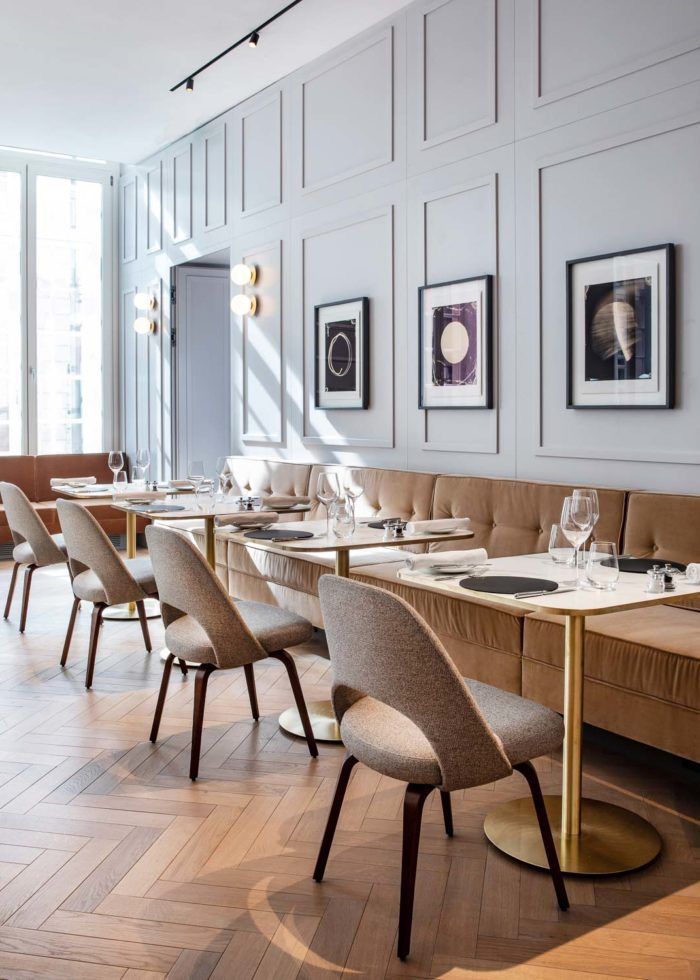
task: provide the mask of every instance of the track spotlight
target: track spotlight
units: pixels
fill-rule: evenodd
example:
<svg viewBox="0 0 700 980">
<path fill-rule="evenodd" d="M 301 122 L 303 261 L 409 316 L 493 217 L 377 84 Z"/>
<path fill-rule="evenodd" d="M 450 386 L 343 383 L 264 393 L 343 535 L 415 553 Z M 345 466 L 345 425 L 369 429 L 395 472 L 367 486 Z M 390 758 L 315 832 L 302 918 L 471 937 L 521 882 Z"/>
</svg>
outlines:
<svg viewBox="0 0 700 980">
<path fill-rule="evenodd" d="M 256 48 L 260 39 L 260 37 L 258 33 L 254 31 L 250 36 L 248 41 L 249 47 Z"/>
<path fill-rule="evenodd" d="M 187 79 L 187 80 L 185 88 L 186 88 L 186 92 L 192 93 L 194 89 L 194 79 L 191 77 Z"/>
</svg>

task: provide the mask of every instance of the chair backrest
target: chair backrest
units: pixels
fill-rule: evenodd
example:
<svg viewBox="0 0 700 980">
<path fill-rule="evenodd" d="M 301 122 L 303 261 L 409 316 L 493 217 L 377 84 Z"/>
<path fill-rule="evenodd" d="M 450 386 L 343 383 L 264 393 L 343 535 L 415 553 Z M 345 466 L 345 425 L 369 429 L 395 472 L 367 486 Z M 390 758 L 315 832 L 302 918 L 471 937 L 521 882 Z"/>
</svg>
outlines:
<svg viewBox="0 0 700 980">
<path fill-rule="evenodd" d="M 0 494 L 5 510 L 7 521 L 15 545 L 27 541 L 35 556 L 37 565 L 41 567 L 65 561 L 65 557 L 25 494 L 19 487 L 11 483 L 0 482 Z"/>
<path fill-rule="evenodd" d="M 327 574 L 319 581 L 319 594 L 333 670 L 333 703 L 339 722 L 353 703 L 366 696 L 390 706 L 408 718 L 421 730 L 432 746 L 442 772 L 442 789 L 449 790 L 479 785 L 509 774 L 512 769 L 500 741 L 486 722 L 468 688 L 443 646 L 424 620 L 401 598 L 378 588 Z"/>
<path fill-rule="evenodd" d="M 190 616 L 205 632 L 211 644 L 217 666 L 221 668 L 236 667 L 265 658 L 266 653 L 246 624 L 215 573 L 193 542 L 177 531 L 163 526 L 149 525 L 145 531 L 161 604 L 163 619 L 166 628 L 184 615 Z"/>
<path fill-rule="evenodd" d="M 74 577 L 89 568 L 97 577 L 105 592 L 107 603 L 111 605 L 119 603 L 135 601 L 145 598 L 145 594 L 125 565 L 116 549 L 89 509 L 78 502 L 61 499 L 57 501 L 58 515 L 68 554 L 69 566 Z"/>
</svg>

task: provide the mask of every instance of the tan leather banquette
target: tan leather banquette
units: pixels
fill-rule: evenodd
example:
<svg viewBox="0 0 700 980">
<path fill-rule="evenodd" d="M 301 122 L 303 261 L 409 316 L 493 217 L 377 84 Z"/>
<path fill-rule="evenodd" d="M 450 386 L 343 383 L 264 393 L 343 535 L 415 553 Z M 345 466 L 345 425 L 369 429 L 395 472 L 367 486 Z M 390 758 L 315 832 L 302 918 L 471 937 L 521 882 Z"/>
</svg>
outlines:
<svg viewBox="0 0 700 980">
<path fill-rule="evenodd" d="M 57 497 L 50 488 L 50 479 L 58 477 L 95 477 L 98 483 L 112 483 L 113 476 L 108 466 L 108 453 L 88 454 L 57 454 L 9 456 L 0 456 L 0 480 L 18 485 L 33 503 L 39 515 L 51 533 L 60 533 L 60 527 L 58 522 L 56 504 Z M 107 534 L 116 536 L 124 533 L 124 516 L 103 501 L 87 501 L 87 505 Z M 5 516 L 4 507 L 0 506 L 0 544 L 8 544 L 13 541 Z M 139 533 L 145 526 L 145 522 L 140 521 L 138 527 Z M 128 461 L 125 457 L 125 463 L 128 473 Z"/>
<path fill-rule="evenodd" d="M 691 759 L 700 760 L 699 718 L 700 714 L 700 613 L 692 608 L 661 606 L 587 620 L 585 721 Z M 423 615 L 439 636 L 463 674 L 525 695 L 561 711 L 563 626 L 556 616 L 526 615 L 491 600 L 451 598 L 396 578 L 405 556 L 396 548 L 351 552 L 351 576 L 400 594 Z M 562 501 L 572 486 L 366 468 L 362 471 L 365 491 L 357 504 L 361 516 L 416 518 L 468 516 L 476 536 L 458 547 L 485 547 L 491 557 L 546 552 L 551 524 L 558 520 Z M 616 541 L 625 553 L 700 562 L 700 498 L 599 488 L 601 517 L 595 533 L 599 539 Z M 323 626 L 317 592 L 318 579 L 333 567 L 333 555 L 318 553 L 301 558 L 246 548 L 228 540 L 224 530 L 217 539 L 218 571 L 232 595 L 277 604 L 306 616 L 318 626 Z M 229 464 L 241 492 L 312 493 L 322 466 L 232 457 Z M 325 514 L 317 504 L 306 517 L 316 520 Z M 440 543 L 431 550 L 457 546 Z"/>
</svg>

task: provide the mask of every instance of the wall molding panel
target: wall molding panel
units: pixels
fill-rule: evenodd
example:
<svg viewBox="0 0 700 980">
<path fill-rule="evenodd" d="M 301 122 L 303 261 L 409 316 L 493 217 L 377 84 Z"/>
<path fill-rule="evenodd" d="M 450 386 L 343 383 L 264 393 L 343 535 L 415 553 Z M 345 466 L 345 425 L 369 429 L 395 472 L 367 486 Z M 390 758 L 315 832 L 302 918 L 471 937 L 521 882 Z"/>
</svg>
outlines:
<svg viewBox="0 0 700 980">
<path fill-rule="evenodd" d="M 242 325 L 231 317 L 232 446 L 221 448 L 253 455 L 496 476 L 700 492 L 700 333 L 694 327 L 700 300 L 700 205 L 696 173 L 700 151 L 700 3 L 695 0 L 416 0 L 391 17 L 257 93 L 136 166 L 125 167 L 119 181 L 121 303 L 140 285 L 161 282 L 160 330 L 143 351 L 133 335 L 131 310 L 120 319 L 126 450 L 144 436 L 140 405 L 150 398 L 150 439 L 160 447 L 164 476 L 171 470 L 170 426 L 173 364 L 169 340 L 168 289 L 172 266 L 225 248 L 265 270 L 254 288 L 261 311 Z M 677 260 L 677 407 L 671 411 L 567 410 L 565 398 L 566 259 L 674 241 Z M 425 284 L 488 274 L 494 275 L 494 409 L 446 411 L 418 408 L 418 287 Z M 314 305 L 367 295 L 371 303 L 371 385 L 369 410 L 320 411 L 314 399 Z M 154 415 L 157 400 L 165 401 L 158 421 Z"/>
</svg>

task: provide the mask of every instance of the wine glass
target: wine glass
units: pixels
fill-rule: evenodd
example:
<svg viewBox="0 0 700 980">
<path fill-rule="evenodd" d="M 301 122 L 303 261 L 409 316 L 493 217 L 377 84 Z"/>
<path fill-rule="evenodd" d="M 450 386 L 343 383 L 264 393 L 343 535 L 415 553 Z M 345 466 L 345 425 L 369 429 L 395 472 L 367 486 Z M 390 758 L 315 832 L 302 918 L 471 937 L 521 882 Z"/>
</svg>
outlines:
<svg viewBox="0 0 700 980">
<path fill-rule="evenodd" d="M 145 480 L 147 472 L 150 466 L 151 460 L 150 450 L 146 449 L 138 449 L 136 455 L 135 460 L 138 471 L 139 477 Z"/>
<path fill-rule="evenodd" d="M 587 498 L 591 501 L 592 531 L 598 522 L 600 514 L 598 494 L 596 490 L 591 488 L 585 489 L 574 489 L 573 496 L 577 498 Z M 581 549 L 581 562 L 583 583 L 586 584 L 585 558 L 584 549 Z"/>
<path fill-rule="evenodd" d="M 614 591 L 619 577 L 619 566 L 617 550 L 617 545 L 613 542 L 597 541 L 591 543 L 586 570 L 586 579 L 595 588 L 607 591 Z"/>
<path fill-rule="evenodd" d="M 581 547 L 590 535 L 593 528 L 593 523 L 590 498 L 581 496 L 577 497 L 571 496 L 564 499 L 560 523 L 561 529 L 566 538 L 575 549 L 577 577 L 575 582 L 569 583 L 578 587 L 584 587 L 585 583 L 583 576 L 579 573 L 578 562 L 578 555 Z"/>
<path fill-rule="evenodd" d="M 316 496 L 326 509 L 326 535 L 328 536 L 330 532 L 329 509 L 331 504 L 335 502 L 340 496 L 340 487 L 337 473 L 327 471 L 323 471 L 318 475 L 316 491 Z"/>
<path fill-rule="evenodd" d="M 108 458 L 108 465 L 113 474 L 113 482 L 117 483 L 117 474 L 123 469 L 124 461 L 123 453 L 120 451 L 110 451 Z"/>
<path fill-rule="evenodd" d="M 364 488 L 362 481 L 363 471 L 359 469 L 349 469 L 345 471 L 343 482 L 343 489 L 352 509 L 353 517 L 355 514 L 355 509 L 356 501 L 361 497 L 364 492 Z"/>
<path fill-rule="evenodd" d="M 218 477 L 218 492 L 223 495 L 227 492 L 227 478 L 229 473 L 227 456 L 218 456 L 215 464 Z"/>
<path fill-rule="evenodd" d="M 195 492 L 195 500 L 196 506 L 199 506 L 199 492 L 206 475 L 203 460 L 191 460 L 188 465 L 188 478 L 193 484 Z"/>
</svg>

